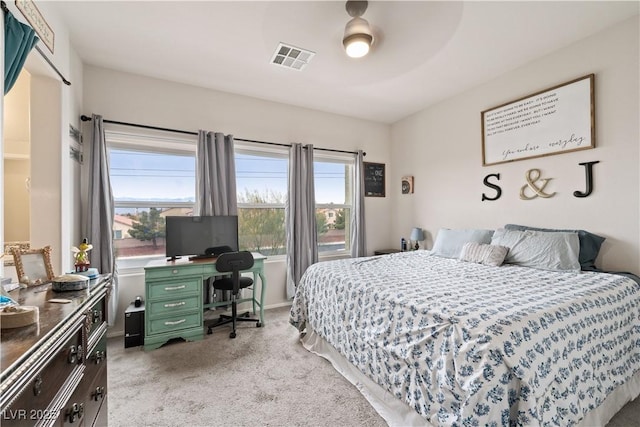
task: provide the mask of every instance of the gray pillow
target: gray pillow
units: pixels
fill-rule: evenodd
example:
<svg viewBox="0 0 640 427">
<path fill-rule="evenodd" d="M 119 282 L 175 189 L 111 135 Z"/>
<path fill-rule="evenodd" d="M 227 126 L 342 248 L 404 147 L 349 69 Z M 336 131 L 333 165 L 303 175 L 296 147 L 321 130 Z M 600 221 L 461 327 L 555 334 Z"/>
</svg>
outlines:
<svg viewBox="0 0 640 427">
<path fill-rule="evenodd" d="M 530 230 L 546 232 L 574 232 L 578 233 L 579 243 L 579 261 L 582 271 L 591 271 L 598 270 L 595 264 L 596 259 L 599 253 L 602 244 L 606 239 L 602 237 L 584 230 L 556 229 L 539 228 L 521 225 L 512 224 L 508 224 L 503 227 L 508 230 Z"/>
<path fill-rule="evenodd" d="M 579 248 L 579 241 L 578 234 L 574 232 L 544 232 L 529 230 L 520 231 L 516 230 L 497 229 L 494 234 L 490 244 L 509 247 L 509 251 L 504 261 L 506 263 L 535 268 L 556 271 L 580 271 L 580 264 L 578 260 Z"/>
<path fill-rule="evenodd" d="M 464 243 L 459 260 L 470 262 L 478 263 L 490 266 L 501 266 L 509 250 L 509 248 L 505 246 L 501 246 L 486 244 L 472 242 Z"/>
<path fill-rule="evenodd" d="M 472 242 L 489 244 L 491 242 L 491 238 L 493 234 L 493 230 L 477 229 L 449 229 L 443 228 L 438 231 L 434 245 L 431 251 L 432 254 L 447 258 L 453 258 L 458 259 L 465 243 Z"/>
</svg>

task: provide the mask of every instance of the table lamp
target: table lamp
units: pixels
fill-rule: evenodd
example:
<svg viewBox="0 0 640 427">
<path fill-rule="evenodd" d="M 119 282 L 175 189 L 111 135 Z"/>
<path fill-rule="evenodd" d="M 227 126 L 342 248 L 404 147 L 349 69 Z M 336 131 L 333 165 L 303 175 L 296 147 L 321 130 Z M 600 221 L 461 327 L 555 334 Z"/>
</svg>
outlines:
<svg viewBox="0 0 640 427">
<path fill-rule="evenodd" d="M 419 241 L 421 241 L 425 239 L 424 230 L 423 232 L 422 228 L 414 227 L 411 232 L 410 239 L 415 242 L 414 250 L 418 250 L 419 248 Z"/>
</svg>

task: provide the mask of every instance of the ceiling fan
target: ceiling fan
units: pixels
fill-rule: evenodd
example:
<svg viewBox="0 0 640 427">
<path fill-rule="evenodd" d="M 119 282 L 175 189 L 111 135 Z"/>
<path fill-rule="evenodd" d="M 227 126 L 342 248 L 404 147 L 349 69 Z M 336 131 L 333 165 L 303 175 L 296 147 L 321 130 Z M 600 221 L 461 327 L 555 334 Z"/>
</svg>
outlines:
<svg viewBox="0 0 640 427">
<path fill-rule="evenodd" d="M 367 55 L 374 40 L 373 34 L 369 25 L 368 21 L 361 17 L 365 12 L 368 6 L 368 1 L 364 0 L 348 0 L 345 6 L 347 12 L 352 18 L 346 25 L 343 40 L 343 45 L 348 56 L 354 58 L 359 58 Z"/>
</svg>

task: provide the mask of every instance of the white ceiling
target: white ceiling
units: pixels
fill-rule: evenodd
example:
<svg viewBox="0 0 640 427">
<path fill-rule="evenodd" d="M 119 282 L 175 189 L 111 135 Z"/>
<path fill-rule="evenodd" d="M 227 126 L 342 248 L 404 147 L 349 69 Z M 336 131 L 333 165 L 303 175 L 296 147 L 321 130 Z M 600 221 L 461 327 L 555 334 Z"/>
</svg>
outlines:
<svg viewBox="0 0 640 427">
<path fill-rule="evenodd" d="M 638 14 L 640 3 L 636 1 L 498 2 L 370 1 L 364 16 L 373 28 L 376 39 L 371 54 L 361 59 L 349 59 L 340 45 L 345 25 L 350 18 L 345 10 L 345 2 L 325 1 L 138 1 L 61 1 L 49 5 L 69 27 L 72 44 L 84 63 L 274 101 L 386 123 L 392 123 L 449 97 L 501 75 L 530 61 Z M 302 72 L 271 65 L 270 61 L 279 41 L 313 51 L 316 55 Z"/>
</svg>

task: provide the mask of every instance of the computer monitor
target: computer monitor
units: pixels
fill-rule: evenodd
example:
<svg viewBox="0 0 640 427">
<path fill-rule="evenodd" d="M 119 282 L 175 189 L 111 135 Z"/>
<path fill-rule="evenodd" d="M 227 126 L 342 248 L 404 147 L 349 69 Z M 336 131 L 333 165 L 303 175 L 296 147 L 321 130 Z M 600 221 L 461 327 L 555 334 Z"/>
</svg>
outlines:
<svg viewBox="0 0 640 427">
<path fill-rule="evenodd" d="M 234 251 L 239 250 L 238 237 L 238 216 L 166 216 L 166 257 L 173 259 L 183 256 L 205 255 L 206 249 L 218 246 L 228 246 Z"/>
</svg>

